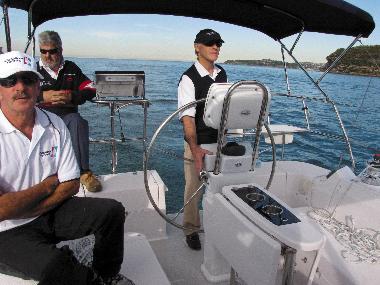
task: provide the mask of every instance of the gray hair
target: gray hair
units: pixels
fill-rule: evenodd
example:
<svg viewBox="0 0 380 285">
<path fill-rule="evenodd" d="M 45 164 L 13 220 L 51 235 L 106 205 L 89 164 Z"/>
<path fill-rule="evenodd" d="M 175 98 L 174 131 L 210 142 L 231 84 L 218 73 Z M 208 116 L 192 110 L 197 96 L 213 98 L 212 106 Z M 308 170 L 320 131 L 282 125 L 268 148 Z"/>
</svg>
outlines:
<svg viewBox="0 0 380 285">
<path fill-rule="evenodd" d="M 41 32 L 38 36 L 39 41 L 39 45 L 43 45 L 52 44 L 56 46 L 57 47 L 62 48 L 62 42 L 60 37 L 58 33 L 54 31 L 43 31 L 45 32 Z"/>
</svg>

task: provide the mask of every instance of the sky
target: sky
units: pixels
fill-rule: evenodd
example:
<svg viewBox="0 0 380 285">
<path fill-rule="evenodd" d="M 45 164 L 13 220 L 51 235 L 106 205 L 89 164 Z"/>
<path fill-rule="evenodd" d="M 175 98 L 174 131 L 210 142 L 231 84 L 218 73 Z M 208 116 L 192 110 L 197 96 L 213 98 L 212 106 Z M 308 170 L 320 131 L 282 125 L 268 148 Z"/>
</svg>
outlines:
<svg viewBox="0 0 380 285">
<path fill-rule="evenodd" d="M 109 15 L 105 16 L 93 16 L 64 18 L 48 21 L 37 27 L 36 34 L 45 30 L 55 30 L 60 34 L 63 42 L 64 56 L 71 57 L 87 57 L 168 60 L 191 61 L 195 60 L 193 43 L 196 34 L 200 29 L 211 28 L 219 32 L 226 43 L 222 47 L 218 62 L 223 62 L 230 59 L 261 59 L 268 58 L 276 60 L 281 60 L 281 53 L 279 44 L 269 37 L 259 32 L 238 26 L 214 21 L 174 16 L 150 15 Z M 326 56 L 333 52 L 338 48 L 347 47 L 352 42 L 353 37 L 327 35 L 316 33 L 304 33 L 294 52 L 297 60 L 324 63 Z M 27 40 L 27 13 L 16 9 L 9 9 L 12 38 L 12 50 L 24 50 Z M 380 0 L 348 0 L 347 2 L 357 6 L 370 13 L 374 19 L 376 26 L 370 37 L 362 40 L 363 45 L 380 45 Z M 3 22 L 0 26 L 0 46 L 6 47 Z M 295 37 L 285 38 L 284 42 L 288 47 L 292 46 Z"/>
</svg>

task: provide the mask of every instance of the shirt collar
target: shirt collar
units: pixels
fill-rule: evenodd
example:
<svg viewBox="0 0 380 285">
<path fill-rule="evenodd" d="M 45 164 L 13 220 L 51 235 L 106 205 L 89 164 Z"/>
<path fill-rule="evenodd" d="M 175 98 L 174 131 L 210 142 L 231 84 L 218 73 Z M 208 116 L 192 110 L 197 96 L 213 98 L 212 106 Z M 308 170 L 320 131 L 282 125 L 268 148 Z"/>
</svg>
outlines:
<svg viewBox="0 0 380 285">
<path fill-rule="evenodd" d="M 50 119 L 49 115 L 47 111 L 44 111 L 36 107 L 35 106 L 36 114 L 36 120 L 35 124 L 38 125 L 36 124 L 40 125 L 45 128 L 50 124 Z"/>
<path fill-rule="evenodd" d="M 11 133 L 17 130 L 8 120 L 3 113 L 1 109 L 0 110 L 0 133 L 2 133 L 6 134 Z M 35 121 L 35 126 L 38 125 L 43 126 L 41 127 L 45 128 L 48 126 L 50 122 L 45 111 L 45 113 L 39 109 L 35 107 L 36 116 Z"/>
<path fill-rule="evenodd" d="M 58 70 L 58 73 L 55 73 L 51 68 L 44 64 L 41 58 L 39 60 L 39 66 L 43 68 L 52 78 L 57 79 L 58 77 L 59 72 L 63 69 L 65 62 L 64 58 L 62 56 L 62 61 L 60 66 Z"/>
<path fill-rule="evenodd" d="M 217 75 L 221 70 L 215 65 L 214 66 L 213 73 L 211 76 L 209 73 L 203 65 L 198 61 L 196 61 L 195 64 L 195 66 L 198 72 L 201 76 L 202 77 L 209 75 L 211 78 L 215 79 Z"/>
<path fill-rule="evenodd" d="M 10 123 L 3 113 L 1 109 L 0 110 L 0 133 L 10 133 L 17 129 Z"/>
</svg>

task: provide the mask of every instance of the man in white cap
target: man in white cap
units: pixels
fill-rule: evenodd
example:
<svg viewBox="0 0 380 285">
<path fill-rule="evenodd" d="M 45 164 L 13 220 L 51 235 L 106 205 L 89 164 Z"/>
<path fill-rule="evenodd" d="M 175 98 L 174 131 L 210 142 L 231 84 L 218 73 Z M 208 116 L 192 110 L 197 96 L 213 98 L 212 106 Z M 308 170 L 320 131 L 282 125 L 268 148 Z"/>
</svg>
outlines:
<svg viewBox="0 0 380 285">
<path fill-rule="evenodd" d="M 224 42 L 219 33 L 211 29 L 204 29 L 197 34 L 194 43 L 194 47 L 197 60 L 181 77 L 178 87 L 178 108 L 199 99 L 206 98 L 210 85 L 215 82 L 227 82 L 227 76 L 225 71 L 221 66 L 214 64 L 218 58 L 221 46 Z M 196 191 L 201 185 L 199 174 L 203 167 L 203 160 L 204 156 L 208 151 L 200 147 L 201 144 L 209 144 L 217 142 L 217 130 L 211 128 L 206 126 L 203 120 L 204 107 L 204 103 L 188 109 L 180 114 L 180 119 L 183 124 L 185 144 L 184 145 L 184 156 L 187 160 L 184 163 L 185 186 L 184 201 L 189 201 Z M 202 194 L 199 192 L 184 208 L 183 226 L 188 229 L 185 230 L 186 240 L 189 247 L 194 250 L 201 250 L 201 245 L 198 233 L 200 226 L 200 220 L 198 208 L 198 203 Z"/>
<path fill-rule="evenodd" d="M 123 238 L 125 215 L 125 210 L 121 203 L 108 199 L 96 199 L 75 197 L 79 187 L 79 169 L 72 147 L 69 133 L 64 123 L 58 116 L 35 107 L 36 100 L 40 92 L 40 80 L 42 76 L 37 71 L 34 59 L 26 54 L 15 51 L 0 55 L 0 270 L 11 275 L 38 280 L 40 284 L 134 284 L 119 273 L 123 258 Z M 95 239 L 92 268 L 79 264 L 68 249 L 54 246 L 60 241 L 80 238 L 93 234 Z"/>
</svg>

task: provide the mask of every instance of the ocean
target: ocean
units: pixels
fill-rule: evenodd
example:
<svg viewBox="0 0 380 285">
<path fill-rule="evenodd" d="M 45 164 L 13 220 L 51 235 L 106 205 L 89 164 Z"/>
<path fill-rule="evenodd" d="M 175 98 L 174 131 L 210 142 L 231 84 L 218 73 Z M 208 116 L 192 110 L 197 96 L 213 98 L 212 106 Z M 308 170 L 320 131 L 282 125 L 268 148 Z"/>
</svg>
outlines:
<svg viewBox="0 0 380 285">
<path fill-rule="evenodd" d="M 360 172 L 374 153 L 380 153 L 380 101 L 379 97 L 380 78 L 337 74 L 328 74 L 322 81 L 321 86 L 336 104 L 352 143 L 353 153 L 356 160 L 356 173 Z M 177 85 L 180 76 L 193 62 L 137 60 L 77 58 L 68 58 L 78 64 L 89 77 L 93 80 L 95 71 L 144 71 L 146 78 L 146 97 L 149 101 L 147 133 L 149 142 L 154 132 L 167 117 L 177 109 Z M 180 158 L 183 151 L 183 139 L 182 126 L 176 117 L 160 134 L 152 151 L 148 169 L 156 169 L 169 189 L 167 196 L 167 208 L 169 212 L 182 204 L 183 186 L 183 162 Z M 345 142 L 309 133 L 299 135 L 295 135 L 293 143 L 285 146 L 284 159 L 307 161 L 332 170 L 344 165 L 351 165 Z M 230 83 L 241 80 L 257 80 L 268 86 L 272 93 L 286 93 L 286 85 L 283 69 L 277 68 L 221 64 L 226 69 Z M 289 124 L 300 127 L 307 127 L 302 108 L 302 102 L 298 100 L 287 100 L 283 97 L 273 96 L 270 108 L 271 124 Z M 332 106 L 313 100 L 306 100 L 310 115 L 310 125 L 312 130 L 335 135 L 342 135 Z M 143 111 L 142 106 L 132 105 L 121 109 L 115 120 L 116 139 L 142 137 Z M 89 122 L 91 137 L 97 139 L 110 138 L 110 112 L 108 107 L 90 103 L 80 106 L 80 112 Z M 142 142 L 138 140 L 128 140 L 118 146 L 118 163 L 116 172 L 138 171 L 143 169 Z M 110 145 L 92 143 L 90 147 L 90 165 L 95 174 L 106 174 L 111 172 L 111 158 Z M 292 94 L 295 95 L 324 98 L 301 70 L 291 69 L 288 72 Z M 264 161 L 271 159 L 270 151 L 259 157 Z M 316 79 L 323 73 L 311 70 L 311 76 Z M 281 159 L 281 146 L 277 146 L 277 158 Z M 269 146 L 262 142 L 259 149 L 264 149 Z"/>
</svg>

